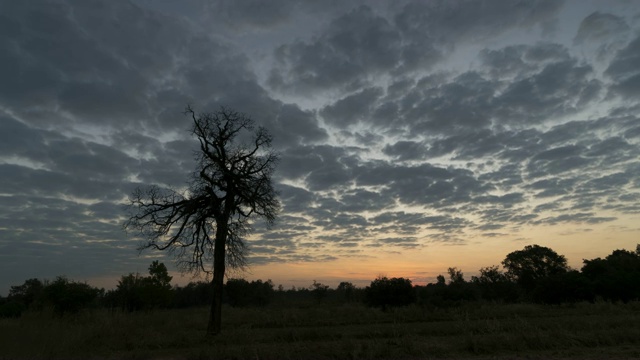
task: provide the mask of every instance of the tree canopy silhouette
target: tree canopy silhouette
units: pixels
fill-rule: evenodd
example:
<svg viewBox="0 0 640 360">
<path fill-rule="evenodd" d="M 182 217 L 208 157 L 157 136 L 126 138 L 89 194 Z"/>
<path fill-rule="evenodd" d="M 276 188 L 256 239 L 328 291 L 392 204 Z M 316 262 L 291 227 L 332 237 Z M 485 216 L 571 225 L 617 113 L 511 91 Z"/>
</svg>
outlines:
<svg viewBox="0 0 640 360">
<path fill-rule="evenodd" d="M 271 149 L 272 137 L 264 127 L 255 127 L 253 120 L 243 114 L 224 108 L 216 112 L 196 114 L 188 105 L 184 113 L 194 121 L 191 132 L 199 141 L 199 151 L 194 153 L 197 165 L 184 192 L 152 186 L 146 189 L 136 189 L 129 198 L 129 218 L 124 228 L 137 230 L 146 241 L 139 249 L 169 250 L 177 257 L 179 265 L 184 271 L 213 273 L 212 285 L 214 297 L 212 302 L 207 334 L 214 335 L 220 332 L 222 295 L 225 267 L 242 268 L 246 265 L 244 236 L 250 231 L 251 217 L 263 218 L 269 226 L 273 223 L 281 206 L 271 179 L 278 157 Z"/>
<path fill-rule="evenodd" d="M 524 249 L 512 252 L 508 254 L 502 263 L 507 271 L 507 275 L 514 279 L 527 290 L 532 290 L 535 286 L 536 281 L 540 279 L 567 272 L 569 269 L 566 258 L 549 248 L 537 245 L 527 245 Z"/>
</svg>

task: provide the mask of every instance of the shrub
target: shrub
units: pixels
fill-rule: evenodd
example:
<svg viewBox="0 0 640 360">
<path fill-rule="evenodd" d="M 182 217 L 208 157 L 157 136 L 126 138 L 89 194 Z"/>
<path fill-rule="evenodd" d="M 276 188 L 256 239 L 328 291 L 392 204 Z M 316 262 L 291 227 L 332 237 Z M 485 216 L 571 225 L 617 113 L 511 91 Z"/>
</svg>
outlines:
<svg viewBox="0 0 640 360">
<path fill-rule="evenodd" d="M 11 286 L 8 298 L 8 300 L 14 301 L 22 304 L 26 307 L 40 307 L 42 300 L 44 285 L 39 279 L 33 278 L 27 280 L 21 285 L 15 286 Z"/>
<path fill-rule="evenodd" d="M 623 250 L 616 250 L 604 259 L 598 258 L 591 260 L 584 260 L 584 265 L 582 269 L 582 274 L 592 282 L 596 295 L 601 297 L 607 300 L 628 302 L 633 300 L 640 299 L 640 253 Z"/>
<path fill-rule="evenodd" d="M 27 307 L 23 303 L 13 300 L 9 300 L 3 299 L 0 303 L 0 318 L 16 318 L 20 317 Z"/>
<path fill-rule="evenodd" d="M 587 278 L 577 271 L 569 271 L 569 272 L 543 278 L 539 280 L 536 287 L 533 292 L 533 299 L 538 302 L 550 304 L 573 303 L 583 301 L 594 301 L 595 297 L 591 284 Z"/>
<path fill-rule="evenodd" d="M 82 308 L 86 307 L 97 299 L 100 290 L 92 287 L 88 284 L 70 281 L 63 276 L 59 276 L 50 284 L 44 288 L 44 297 L 45 301 L 53 306 L 54 311 L 58 314 L 62 315 L 66 313 L 76 313 Z"/>
<path fill-rule="evenodd" d="M 328 292 L 329 288 L 329 286 L 315 281 L 317 280 L 313 280 L 313 284 L 309 287 L 317 301 L 322 301 L 326 296 Z"/>
<path fill-rule="evenodd" d="M 258 280 L 250 282 L 244 279 L 229 279 L 225 285 L 225 291 L 227 300 L 230 305 L 235 307 L 256 306 L 265 306 L 270 302 L 274 291 L 273 288 L 274 286 L 271 280 L 264 282 L 262 280 Z"/>
</svg>

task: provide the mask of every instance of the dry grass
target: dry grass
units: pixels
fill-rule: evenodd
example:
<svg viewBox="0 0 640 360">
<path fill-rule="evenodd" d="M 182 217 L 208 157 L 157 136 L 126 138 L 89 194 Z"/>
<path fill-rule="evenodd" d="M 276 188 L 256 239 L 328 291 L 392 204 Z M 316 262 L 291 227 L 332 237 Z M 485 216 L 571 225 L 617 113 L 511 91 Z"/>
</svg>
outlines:
<svg viewBox="0 0 640 360">
<path fill-rule="evenodd" d="M 428 310 L 415 306 L 384 312 L 359 305 L 319 305 L 310 307 L 224 308 L 223 334 L 212 340 L 204 339 L 208 309 L 169 310 L 140 313 L 113 313 L 103 310 L 87 311 L 72 317 L 58 318 L 45 311 L 28 313 L 20 319 L 0 319 L 0 358 L 8 358 L 185 359 L 435 359 L 443 358 L 508 359 L 566 358 L 571 359 L 639 359 L 640 353 L 640 303 L 620 304 L 597 303 L 572 306 L 502 305 L 478 305 L 452 309 Z"/>
</svg>

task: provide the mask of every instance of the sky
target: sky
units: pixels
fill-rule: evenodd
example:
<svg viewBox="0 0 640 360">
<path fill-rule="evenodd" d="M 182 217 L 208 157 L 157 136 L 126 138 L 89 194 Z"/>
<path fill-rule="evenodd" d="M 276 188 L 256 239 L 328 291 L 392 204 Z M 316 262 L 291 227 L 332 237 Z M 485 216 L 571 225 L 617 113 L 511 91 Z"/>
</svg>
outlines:
<svg viewBox="0 0 640 360">
<path fill-rule="evenodd" d="M 640 240 L 640 3 L 636 1 L 489 0 L 485 1 L 370 1 L 40 0 L 24 1 L 0 0 L 0 295 L 29 278 L 53 279 L 58 275 L 112 289 L 123 274 L 145 272 L 153 259 L 167 264 L 177 285 L 194 280 L 189 274 L 179 274 L 169 253 L 136 250 L 142 241 L 124 230 L 126 197 L 136 188 L 154 185 L 183 189 L 195 166 L 193 151 L 198 142 L 189 135 L 190 119 L 182 114 L 188 103 L 198 112 L 213 112 L 224 106 L 246 114 L 270 131 L 281 159 L 273 177 L 283 206 L 275 227 L 268 229 L 258 221 L 247 240 L 250 269 L 244 273 L 232 272 L 229 276 L 272 280 L 276 285 L 306 287 L 315 280 L 335 287 L 341 280 L 364 286 L 377 276 L 405 277 L 420 285 L 431 282 L 450 267 L 459 267 L 468 279 L 482 267 L 500 264 L 507 254 L 531 244 L 546 246 L 567 257 L 571 266 L 579 270 L 583 259 L 602 258 L 616 249 L 633 249 Z"/>
</svg>

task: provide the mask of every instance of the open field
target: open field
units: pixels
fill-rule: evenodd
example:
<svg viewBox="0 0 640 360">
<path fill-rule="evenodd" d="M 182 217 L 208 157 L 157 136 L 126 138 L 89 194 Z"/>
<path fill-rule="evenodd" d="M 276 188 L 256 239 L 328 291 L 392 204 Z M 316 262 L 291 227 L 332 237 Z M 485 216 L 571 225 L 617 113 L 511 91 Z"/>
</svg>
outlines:
<svg viewBox="0 0 640 360">
<path fill-rule="evenodd" d="M 208 312 L 206 308 L 133 313 L 109 312 L 105 310 L 86 311 L 75 316 L 60 318 L 45 312 L 29 312 L 19 319 L 0 319 L 0 358 L 15 358 L 178 359 L 435 359 L 443 358 L 490 359 L 640 359 L 640 302 L 625 304 L 596 303 L 567 306 L 547 306 L 523 304 L 505 305 L 483 305 L 446 309 L 430 309 L 414 306 L 384 312 L 357 304 L 338 305 L 310 303 L 292 307 L 273 305 L 263 308 L 223 308 L 223 333 L 212 341 L 204 338 Z"/>
</svg>

